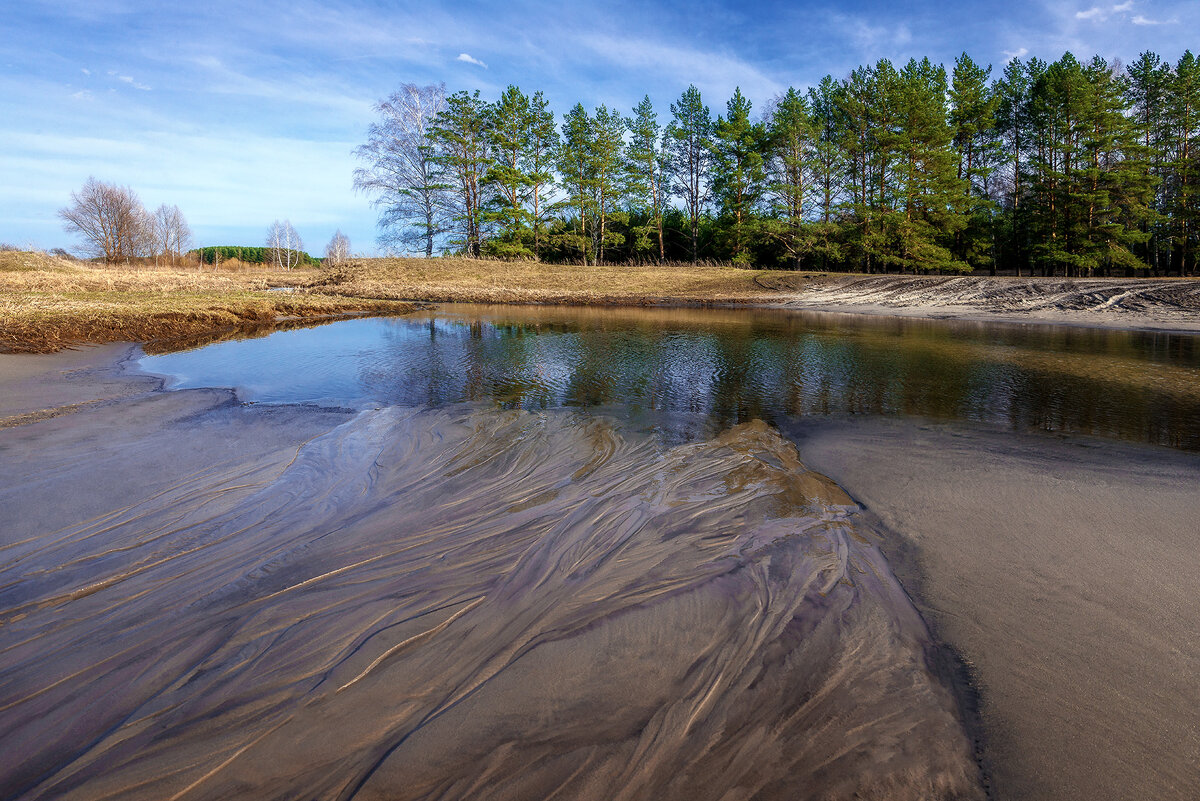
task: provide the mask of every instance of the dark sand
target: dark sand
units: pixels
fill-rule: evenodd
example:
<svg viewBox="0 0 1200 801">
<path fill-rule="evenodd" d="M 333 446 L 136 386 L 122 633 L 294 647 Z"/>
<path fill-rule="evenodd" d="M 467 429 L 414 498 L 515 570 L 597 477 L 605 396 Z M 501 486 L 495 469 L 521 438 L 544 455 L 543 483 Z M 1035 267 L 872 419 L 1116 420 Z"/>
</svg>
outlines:
<svg viewBox="0 0 1200 801">
<path fill-rule="evenodd" d="M 910 555 L 915 575 L 901 577 L 918 592 L 918 605 L 937 635 L 959 650 L 978 683 L 985 740 L 985 761 L 1000 799 L 1195 799 L 1200 783 L 1200 455 L 1106 441 L 983 430 L 876 418 L 837 422 L 808 420 L 792 429 L 804 462 L 834 479 L 888 527 L 916 545 Z"/>
<path fill-rule="evenodd" d="M 865 799 L 980 798 L 978 775 L 951 691 L 935 674 L 928 632 L 842 491 L 801 464 L 791 443 L 760 423 L 740 426 L 711 441 L 668 448 L 598 417 L 453 408 L 436 411 L 393 408 L 358 413 L 302 407 L 247 407 L 223 390 L 156 391 L 153 378 L 119 378 L 106 368 L 118 351 L 0 359 L 0 477 L 0 797 L 101 799 L 264 798 Z"/>
</svg>

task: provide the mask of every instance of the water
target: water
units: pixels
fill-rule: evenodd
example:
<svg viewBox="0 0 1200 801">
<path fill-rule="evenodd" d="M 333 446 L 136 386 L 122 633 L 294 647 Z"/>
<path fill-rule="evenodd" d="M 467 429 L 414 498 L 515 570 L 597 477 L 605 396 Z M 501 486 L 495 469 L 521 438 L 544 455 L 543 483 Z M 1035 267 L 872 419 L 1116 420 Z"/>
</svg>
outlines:
<svg viewBox="0 0 1200 801">
<path fill-rule="evenodd" d="M 790 415 L 905 415 L 996 424 L 1015 430 L 1074 432 L 1200 450 L 1200 336 L 1050 326 L 864 317 L 774 310 L 596 309 L 448 305 L 407 317 L 357 319 L 143 358 L 142 369 L 172 377 L 171 387 L 235 386 L 243 400 L 267 403 L 318 403 L 359 407 L 489 401 L 503 408 L 601 407 L 634 418 L 646 418 L 680 436 L 710 435 L 737 423 L 760 419 L 773 424 Z"/>
</svg>

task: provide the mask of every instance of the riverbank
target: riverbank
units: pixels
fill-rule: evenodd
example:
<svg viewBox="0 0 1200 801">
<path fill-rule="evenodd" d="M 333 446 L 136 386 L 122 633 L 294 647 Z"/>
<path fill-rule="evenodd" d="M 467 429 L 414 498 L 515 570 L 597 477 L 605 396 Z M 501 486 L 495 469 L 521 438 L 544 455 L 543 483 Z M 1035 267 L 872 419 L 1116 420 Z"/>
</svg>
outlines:
<svg viewBox="0 0 1200 801">
<path fill-rule="evenodd" d="M 0 352 L 52 352 L 74 343 L 180 340 L 270 324 L 282 318 L 311 319 L 352 314 L 396 314 L 410 312 L 414 303 L 445 302 L 612 306 L 711 306 L 764 307 L 872 315 L 1039 323 L 1138 330 L 1200 332 L 1200 279 L 1066 279 L 961 277 L 872 276 L 737 269 L 702 265 L 589 266 L 459 259 L 361 259 L 331 270 L 213 272 L 208 268 L 114 268 L 68 261 L 40 254 L 0 252 Z"/>
<path fill-rule="evenodd" d="M 911 418 L 805 416 L 778 424 L 799 447 L 798 456 L 766 428 L 740 425 L 735 435 L 708 440 L 698 432 L 705 468 L 692 461 L 697 453 L 671 448 L 670 465 L 661 463 L 661 447 L 635 453 L 577 412 L 510 416 L 533 423 L 513 426 L 485 416 L 397 418 L 395 408 L 358 417 L 345 409 L 241 404 L 229 390 L 158 391 L 157 378 L 116 374 L 112 364 L 136 350 L 114 345 L 46 356 L 0 357 L 0 466 L 13 478 L 0 501 L 0 531 L 18 539 L 0 551 L 18 572 L 32 564 L 31 584 L 49 604 L 29 613 L 29 626 L 54 623 L 59 605 L 95 599 L 86 640 L 74 641 L 61 629 L 62 647 L 81 650 L 126 607 L 119 593 L 133 593 L 129 613 L 152 632 L 155 592 L 194 591 L 192 569 L 225 588 L 234 605 L 221 620 L 235 620 L 263 582 L 281 581 L 279 617 L 260 607 L 248 607 L 267 628 L 220 634 L 242 651 L 223 653 L 196 667 L 196 675 L 216 685 L 244 688 L 243 662 L 272 673 L 283 696 L 262 696 L 254 686 L 236 697 L 262 710 L 290 695 L 289 666 L 279 664 L 270 644 L 287 638 L 306 602 L 330 603 L 326 575 L 357 604 L 378 576 L 430 569 L 451 588 L 473 587 L 470 571 L 491 569 L 497 550 L 472 546 L 477 529 L 453 549 L 439 546 L 430 565 L 414 560 L 364 576 L 357 565 L 374 565 L 371 548 L 358 541 L 364 519 L 402 553 L 420 544 L 398 541 L 396 531 L 437 530 L 425 543 L 444 544 L 463 531 L 444 522 L 486 519 L 488 541 L 555 521 L 586 520 L 578 532 L 598 528 L 603 541 L 611 521 L 638 530 L 647 511 L 624 492 L 672 506 L 675 497 L 658 483 L 640 484 L 638 476 L 692 477 L 711 469 L 712 484 L 692 487 L 742 529 L 759 513 L 780 521 L 779 487 L 826 499 L 803 519 L 785 518 L 805 532 L 817 521 L 858 567 L 842 576 L 876 575 L 888 587 L 895 572 L 938 638 L 961 656 L 978 697 L 984 762 L 996 799 L 1185 798 L 1198 781 L 1200 746 L 1192 718 L 1200 645 L 1191 629 L 1200 607 L 1191 590 L 1200 580 L 1191 555 L 1200 505 L 1194 490 L 1200 456 L 1175 450 L 1068 435 L 1028 434 L 976 425 L 929 423 Z M 734 621 L 760 635 L 763 608 L 790 596 L 755 564 L 766 584 L 742 587 L 735 603 L 714 608 L 703 594 L 662 614 L 634 611 L 634 629 L 599 627 L 606 634 L 573 639 L 555 661 L 583 656 L 588 665 L 630 642 L 631 633 L 651 631 L 650 652 L 700 650 L 717 656 L 705 675 L 720 677 L 736 649 L 721 647 L 712 621 Z M 80 786 L 87 795 L 100 773 L 147 776 L 153 759 L 200 740 L 160 741 L 143 763 L 137 724 L 119 728 L 101 749 L 63 772 L 53 794 Z M 558 686 L 547 663 L 492 654 L 500 663 L 500 697 L 480 689 L 483 705 L 470 708 L 490 722 L 513 720 L 500 698 L 516 699 L 519 709 L 549 710 L 530 725 L 563 719 L 564 709 L 524 693 L 531 684 Z M 878 630 L 889 640 L 923 643 L 916 676 L 924 701 L 907 700 L 888 721 L 909 727 L 914 702 L 927 725 L 948 713 L 947 696 L 929 689 L 946 685 L 925 647 L 933 643 L 901 615 Z M 829 643 L 828 609 L 801 606 L 769 664 L 814 664 L 791 650 L 813 636 Z M 406 661 L 429 630 L 415 621 L 352 656 L 349 681 L 378 662 L 384 670 L 393 646 Z M 572 581 L 588 579 L 595 554 L 591 546 L 528 550 L 522 570 L 539 581 L 564 565 L 580 566 Z M 438 723 L 378 776 L 414 775 L 432 754 L 458 752 L 459 743 Z M 895 665 L 896 653 L 873 638 L 857 639 L 862 618 L 849 615 L 835 635 L 869 647 L 844 664 Z M 622 709 L 636 688 L 662 688 L 662 674 L 640 674 L 616 699 L 598 694 L 590 684 L 561 689 L 555 699 L 599 698 L 604 709 Z M 253 550 L 268 540 L 282 546 L 282 554 L 229 572 L 221 560 L 232 552 L 210 538 L 242 542 Z M 935 748 L 931 757 L 962 767 L 962 740 L 945 738 L 944 733 L 920 735 L 908 728 L 900 742 Z M 639 578 L 660 581 L 675 559 L 660 556 L 688 539 L 685 534 L 653 547 L 654 565 L 631 561 Z M 877 711 L 896 698 L 868 694 L 882 686 L 874 679 L 851 692 L 852 703 Z M 617 467 L 608 483 L 571 486 L 564 476 L 590 475 L 592 461 Z M 178 631 L 204 645 L 207 628 L 189 629 L 173 617 L 171 631 L 150 637 L 161 653 Z M 805 468 L 806 464 L 830 476 L 866 506 L 865 521 L 847 507 L 837 488 Z M 826 746 L 836 742 L 839 725 L 821 716 L 805 719 Z M 81 735 L 78 726 L 49 712 L 45 730 L 62 739 Z M 598 514 L 584 497 L 625 498 L 635 505 Z M 678 637 L 699 619 L 713 638 L 681 646 Z M 420 499 L 380 491 L 401 486 L 425 487 L 431 495 Z M 163 579 L 163 574 L 178 549 L 181 584 Z M 472 754 L 499 753 L 496 741 L 472 739 Z M 784 576 L 810 576 L 802 564 L 777 562 Z M 386 510 L 430 510 L 420 526 L 409 519 Z M 146 709 L 181 701 L 169 686 Z M 289 748 L 267 734 L 265 749 L 276 759 Z M 465 620 L 502 641 L 490 618 Z M 729 717 L 732 707 L 719 705 L 728 720 L 765 722 L 760 713 Z M 338 536 L 295 540 L 310 525 Z M 179 708 L 207 721 L 205 704 L 181 703 Z M 354 556 L 321 550 L 334 543 L 354 543 Z M 602 730 L 617 739 L 634 721 L 625 720 Z M 884 562 L 861 550 L 861 543 L 882 545 Z M 654 747 L 670 741 L 670 730 L 653 727 Z M 507 766 L 488 762 L 489 775 L 511 777 Z M 416 456 L 421 475 L 396 472 Z M 83 593 L 45 591 L 44 579 Z M 306 646 L 328 641 L 320 623 Z M 255 756 L 237 779 L 254 781 Z M 434 660 L 444 667 L 463 655 L 458 650 Z M 778 740 L 767 737 L 744 752 L 748 756 Z M 756 500 L 746 507 L 734 496 L 748 490 Z M 681 507 L 694 531 L 696 506 Z M 715 690 L 719 699 L 727 687 L 753 692 L 734 681 Z M 886 609 L 903 609 L 908 602 L 893 596 Z M 58 664 L 34 653 L 28 665 Z M 554 753 L 579 744 L 555 739 Z M 244 722 L 247 732 L 260 732 L 257 717 Z M 462 607 L 434 606 L 452 618 Z M 126 677 L 142 667 L 120 661 Z M 509 595 L 502 616 L 520 607 Z M 436 629 L 449 618 L 434 615 L 428 624 Z M 311 669 L 311 649 L 296 658 Z M 473 492 L 488 500 L 481 516 Z M 844 700 L 847 696 L 826 686 L 820 691 Z M 107 681 L 103 666 L 88 681 Z M 653 603 L 666 584 L 647 590 Z M 757 777 L 771 772 L 752 759 Z M 726 309 L 715 314 L 732 320 L 739 313 Z M 573 675 L 586 673 L 586 666 L 572 662 Z M 39 546 L 37 532 L 56 533 Z M 429 636 L 442 648 L 441 628 Z M 889 737 L 887 727 L 863 730 Z M 638 657 L 633 665 L 663 664 Z M 758 553 L 757 533 L 746 545 Z M 533 663 L 547 671 L 523 673 Z M 890 786 L 884 797 L 903 797 Z M 612 561 L 626 566 L 624 551 Z M 170 687 L 194 687 L 191 679 Z"/>
<path fill-rule="evenodd" d="M 161 391 L 158 379 L 117 371 L 138 349 L 114 345 L 79 353 L 0 357 L 0 395 L 11 420 L 0 432 L 0 520 L 0 795 L 16 798 L 476 798 L 546 798 L 557 792 L 576 799 L 794 798 L 798 787 L 813 797 L 982 800 L 978 773 L 949 688 L 933 669 L 929 634 L 841 490 L 799 463 L 793 446 L 763 423 L 735 426 L 714 439 L 669 447 L 598 416 L 583 421 L 571 410 L 500 411 L 485 405 L 364 410 L 241 404 L 229 389 Z M 71 406 L 39 415 L 27 411 L 50 398 Z"/>
<path fill-rule="evenodd" d="M 1200 332 L 1200 279 L 1089 279 L 864 275 L 740 269 L 697 265 L 562 265 L 445 259 L 370 259 L 356 261 L 315 285 L 322 291 L 366 298 L 376 297 L 436 302 L 659 306 L 759 306 L 860 314 L 1004 322 L 1031 322 L 1128 329 Z"/>
<path fill-rule="evenodd" d="M 360 314 L 401 314 L 414 310 L 413 303 L 328 294 L 315 290 L 295 291 L 312 280 L 311 273 L 280 273 L 263 270 L 248 272 L 213 272 L 187 268 L 151 267 L 115 268 L 74 262 L 38 253 L 0 251 L 0 353 L 49 353 L 75 344 L 132 341 L 163 343 L 295 320 L 317 320 Z M 279 286 L 293 291 L 274 291 Z"/>
<path fill-rule="evenodd" d="M 1079 437 L 1023 434 L 979 427 L 873 417 L 844 420 L 805 418 L 788 427 L 805 463 L 832 477 L 908 548 L 887 554 L 937 636 L 958 651 L 979 694 L 985 764 L 1000 801 L 1191 799 L 1200 781 L 1200 734 L 1195 721 L 1200 645 L 1196 522 L 1200 517 L 1200 456 L 1163 448 Z"/>
</svg>

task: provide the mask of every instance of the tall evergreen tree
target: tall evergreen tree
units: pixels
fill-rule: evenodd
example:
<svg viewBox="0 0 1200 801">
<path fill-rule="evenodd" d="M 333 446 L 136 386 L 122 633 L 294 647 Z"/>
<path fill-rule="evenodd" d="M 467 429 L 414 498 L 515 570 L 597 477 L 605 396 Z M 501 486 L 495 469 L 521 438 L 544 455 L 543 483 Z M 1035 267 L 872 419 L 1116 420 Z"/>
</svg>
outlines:
<svg viewBox="0 0 1200 801">
<path fill-rule="evenodd" d="M 839 111 L 838 93 L 843 89 L 831 76 L 826 75 L 817 86 L 809 89 L 808 98 L 815 129 L 812 182 L 816 194 L 817 220 L 813 227 L 813 249 L 824 269 L 843 260 L 841 242 L 837 234 L 838 224 L 834 217 L 842 196 L 843 177 L 847 172 L 846 157 L 840 145 L 842 121 Z"/>
<path fill-rule="evenodd" d="M 729 220 L 730 234 L 729 250 L 733 263 L 745 263 L 750 260 L 746 242 L 753 217 L 764 190 L 766 181 L 764 158 L 766 134 L 763 126 L 750 120 L 751 104 L 737 88 L 733 97 L 728 101 L 726 114 L 717 119 L 712 142 L 712 178 L 713 189 L 722 215 Z"/>
<path fill-rule="evenodd" d="M 627 221 L 627 216 L 620 208 L 625 195 L 624 144 L 625 120 L 618 112 L 601 105 L 596 111 L 592 121 L 589 158 L 591 172 L 593 231 L 596 241 L 595 248 L 599 263 L 604 261 L 606 247 L 623 245 L 624 236 L 609 226 L 609 220 Z"/>
<path fill-rule="evenodd" d="M 816 125 L 805 98 L 792 87 L 774 104 L 767 128 L 768 157 L 767 162 L 768 178 L 767 185 L 770 207 L 764 231 L 781 244 L 793 266 L 799 268 L 802 257 L 812 249 L 811 236 L 807 229 L 806 213 L 812 192 L 809 181 L 815 159 Z"/>
<path fill-rule="evenodd" d="M 493 191 L 482 211 L 483 219 L 497 228 L 497 236 L 488 242 L 489 253 L 510 258 L 529 258 L 534 254 L 525 244 L 525 235 L 529 231 L 530 213 L 526 210 L 533 178 L 525 171 L 532 124 L 532 115 L 529 98 L 515 86 L 510 84 L 495 104 L 488 108 L 488 141 L 493 160 L 484 177 L 484 184 Z"/>
<path fill-rule="evenodd" d="M 949 123 L 946 104 L 947 78 L 944 67 L 932 64 L 927 58 L 921 61 L 911 60 L 898 75 L 900 122 L 895 140 L 895 185 L 902 198 L 897 209 L 897 242 L 891 255 L 884 257 L 904 270 L 923 271 L 937 270 L 966 271 L 971 267 L 953 256 L 948 247 L 954 235 L 965 226 L 963 181 L 957 177 L 958 159 L 951 146 L 953 129 Z"/>
<path fill-rule="evenodd" d="M 1164 265 L 1169 263 L 1169 256 L 1160 262 L 1162 244 L 1170 241 L 1170 233 L 1163 225 L 1169 213 L 1166 202 L 1168 186 L 1167 177 L 1167 165 L 1171 162 L 1168 101 L 1172 71 L 1157 54 L 1146 51 L 1128 67 L 1127 99 L 1147 169 L 1155 184 L 1154 195 L 1147 216 L 1140 222 L 1146 239 L 1141 249 L 1142 257 L 1153 274 L 1157 275 Z"/>
<path fill-rule="evenodd" d="M 1172 267 L 1180 276 L 1195 271 L 1198 242 L 1200 235 L 1200 61 L 1188 50 L 1177 62 L 1170 84 L 1168 110 L 1171 147 L 1169 209 L 1172 219 Z"/>
<path fill-rule="evenodd" d="M 1135 122 L 1128 112 L 1126 79 L 1102 58 L 1098 56 L 1083 69 L 1091 90 L 1085 121 L 1086 129 L 1081 143 L 1082 151 L 1079 199 L 1086 208 L 1082 224 L 1083 234 L 1078 253 L 1080 270 L 1090 275 L 1098 269 L 1108 270 L 1114 266 L 1129 270 L 1141 269 L 1147 265 L 1131 251 L 1148 239 L 1141 224 L 1149 218 L 1155 180 L 1149 173 Z"/>
<path fill-rule="evenodd" d="M 713 123 L 709 109 L 703 104 L 700 91 L 692 84 L 671 107 L 673 118 L 664 131 L 664 150 L 673 193 L 683 199 L 690 226 L 690 253 L 692 260 L 697 260 L 699 253 L 699 233 L 701 217 L 709 201 L 711 191 L 709 177 Z"/>
<path fill-rule="evenodd" d="M 660 144 L 660 127 L 651 100 L 647 94 L 634 110 L 633 116 L 626 121 L 631 137 L 627 150 L 628 187 L 632 206 L 638 211 L 648 216 L 650 227 L 656 235 L 659 262 L 666 258 L 663 234 L 663 215 L 666 204 L 667 190 L 664 173 L 664 159 Z M 646 238 L 644 232 L 639 232 L 638 241 Z"/>
<path fill-rule="evenodd" d="M 586 266 L 593 251 L 590 243 L 588 222 L 594 172 L 591 164 L 593 123 L 582 104 L 577 103 L 564 117 L 558 163 L 563 188 L 567 196 L 567 204 L 577 216 L 574 232 L 566 231 L 558 238 L 569 252 L 577 252 Z"/>
<path fill-rule="evenodd" d="M 990 178 L 1002 155 L 1002 147 L 996 127 L 996 112 L 1000 97 L 989 84 L 991 66 L 981 68 L 964 52 L 956 61 L 950 87 L 950 120 L 957 159 L 957 177 L 962 183 L 966 197 L 967 224 L 955 237 L 955 258 L 975 266 L 987 263 L 995 273 L 993 210 L 997 207 L 992 200 Z"/>
<path fill-rule="evenodd" d="M 492 163 L 488 138 L 489 114 L 487 104 L 479 98 L 478 90 L 471 95 L 461 90 L 447 98 L 445 109 L 435 118 L 429 132 L 432 153 L 431 158 L 446 174 L 457 199 L 454 209 L 453 218 L 459 230 L 458 246 L 469 256 L 480 257 L 482 242 L 482 209 L 486 195 L 483 179 Z"/>
<path fill-rule="evenodd" d="M 1024 221 L 1023 195 L 1027 191 L 1022 179 L 1025 168 L 1025 151 L 1029 146 L 1031 121 L 1030 116 L 1033 75 L 1037 68 L 1035 62 L 1033 70 L 1019 59 L 1014 58 L 1006 65 L 1003 77 L 996 87 L 998 99 L 996 114 L 997 128 L 1003 143 L 1010 181 L 1008 188 L 1008 225 L 1009 254 L 1018 276 L 1029 259 Z"/>
<path fill-rule="evenodd" d="M 559 136 L 553 113 L 542 92 L 537 90 L 530 101 L 528 142 L 525 157 L 525 173 L 529 181 L 530 214 L 529 219 L 533 235 L 533 253 L 535 259 L 540 259 L 552 216 L 559 208 L 552 195 L 554 184 L 553 170 L 559 144 Z"/>
</svg>

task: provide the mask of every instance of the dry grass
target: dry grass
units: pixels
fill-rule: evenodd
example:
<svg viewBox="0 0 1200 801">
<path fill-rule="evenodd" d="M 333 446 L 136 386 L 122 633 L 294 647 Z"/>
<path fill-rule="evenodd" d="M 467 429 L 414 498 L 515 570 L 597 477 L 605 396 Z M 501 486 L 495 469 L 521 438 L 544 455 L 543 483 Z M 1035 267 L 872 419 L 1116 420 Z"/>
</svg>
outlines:
<svg viewBox="0 0 1200 801">
<path fill-rule="evenodd" d="M 798 289 L 825 276 L 817 274 L 739 269 L 725 267 L 685 264 L 632 266 L 628 265 L 590 266 L 445 258 L 431 259 L 359 259 L 332 276 L 328 270 L 312 286 L 323 291 L 362 298 L 399 299 L 438 302 L 529 303 L 631 305 L 743 303 L 757 301 L 776 291 Z"/>
<path fill-rule="evenodd" d="M 280 318 L 313 318 L 364 312 L 401 314 L 414 306 L 392 300 L 364 299 L 307 290 L 289 292 L 267 291 L 272 286 L 300 287 L 313 281 L 313 272 L 278 273 L 267 270 L 232 272 L 178 268 L 113 268 L 65 260 L 37 252 L 0 252 L 0 352 L 49 352 L 79 342 L 148 341 L 195 337 L 212 331 L 272 322 Z"/>
</svg>

